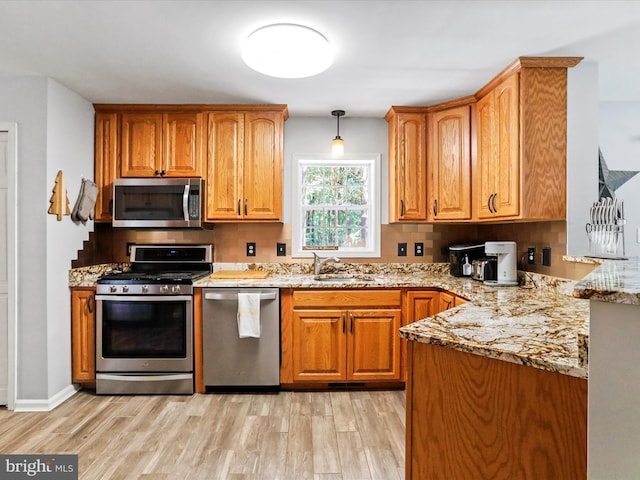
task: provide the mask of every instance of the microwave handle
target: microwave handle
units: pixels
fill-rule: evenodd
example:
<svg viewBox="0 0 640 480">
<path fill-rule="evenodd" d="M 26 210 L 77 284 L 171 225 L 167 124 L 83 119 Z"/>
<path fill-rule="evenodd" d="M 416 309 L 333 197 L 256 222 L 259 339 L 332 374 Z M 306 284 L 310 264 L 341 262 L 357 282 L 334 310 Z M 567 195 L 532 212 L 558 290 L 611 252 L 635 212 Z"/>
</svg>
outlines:
<svg viewBox="0 0 640 480">
<path fill-rule="evenodd" d="M 184 219 L 185 221 L 189 221 L 189 213 L 188 204 L 190 187 L 187 183 L 184 187 L 183 200 L 183 211 Z"/>
</svg>

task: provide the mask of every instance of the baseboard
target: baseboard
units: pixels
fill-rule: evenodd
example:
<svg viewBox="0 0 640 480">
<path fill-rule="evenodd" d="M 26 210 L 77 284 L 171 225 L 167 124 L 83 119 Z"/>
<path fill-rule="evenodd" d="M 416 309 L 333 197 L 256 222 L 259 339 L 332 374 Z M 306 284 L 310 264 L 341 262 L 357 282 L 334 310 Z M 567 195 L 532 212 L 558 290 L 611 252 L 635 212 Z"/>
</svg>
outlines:
<svg viewBox="0 0 640 480">
<path fill-rule="evenodd" d="M 0 405 L 5 406 L 8 404 L 8 388 L 4 387 L 0 387 Z"/>
<path fill-rule="evenodd" d="M 15 407 L 14 411 L 19 412 L 51 411 L 52 410 L 74 395 L 80 388 L 75 385 L 70 385 L 48 399 L 39 400 L 17 399 L 15 403 Z"/>
</svg>

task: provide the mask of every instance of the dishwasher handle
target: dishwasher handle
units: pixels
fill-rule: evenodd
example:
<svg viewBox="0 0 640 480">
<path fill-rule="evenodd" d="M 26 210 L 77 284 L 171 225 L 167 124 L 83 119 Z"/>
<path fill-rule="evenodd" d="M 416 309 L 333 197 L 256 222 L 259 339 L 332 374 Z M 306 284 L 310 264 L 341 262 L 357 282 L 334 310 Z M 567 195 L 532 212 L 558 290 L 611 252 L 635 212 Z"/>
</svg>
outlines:
<svg viewBox="0 0 640 480">
<path fill-rule="evenodd" d="M 237 300 L 237 293 L 205 293 L 204 298 L 207 300 Z M 261 293 L 260 296 L 260 300 L 276 300 L 276 293 Z"/>
</svg>

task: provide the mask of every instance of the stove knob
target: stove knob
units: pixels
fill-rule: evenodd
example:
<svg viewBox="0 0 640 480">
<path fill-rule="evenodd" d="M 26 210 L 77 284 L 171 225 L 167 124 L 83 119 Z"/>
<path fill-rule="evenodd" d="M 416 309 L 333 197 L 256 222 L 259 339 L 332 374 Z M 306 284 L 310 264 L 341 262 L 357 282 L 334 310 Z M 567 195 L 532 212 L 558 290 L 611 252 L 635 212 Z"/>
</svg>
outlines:
<svg viewBox="0 0 640 480">
<path fill-rule="evenodd" d="M 142 285 L 141 289 L 142 293 L 148 293 L 149 291 L 149 286 L 147 285 Z"/>
<path fill-rule="evenodd" d="M 169 291 L 169 286 L 167 285 L 162 285 L 160 288 L 160 292 L 163 293 L 168 293 Z"/>
<path fill-rule="evenodd" d="M 122 288 L 122 292 L 125 293 L 127 293 L 129 291 L 129 287 L 128 285 L 124 285 Z"/>
<path fill-rule="evenodd" d="M 111 293 L 115 293 L 117 290 L 117 286 L 113 285 L 109 286 L 109 292 Z"/>
<path fill-rule="evenodd" d="M 181 289 L 180 285 L 174 285 L 171 290 L 173 294 L 174 293 L 180 293 Z"/>
</svg>

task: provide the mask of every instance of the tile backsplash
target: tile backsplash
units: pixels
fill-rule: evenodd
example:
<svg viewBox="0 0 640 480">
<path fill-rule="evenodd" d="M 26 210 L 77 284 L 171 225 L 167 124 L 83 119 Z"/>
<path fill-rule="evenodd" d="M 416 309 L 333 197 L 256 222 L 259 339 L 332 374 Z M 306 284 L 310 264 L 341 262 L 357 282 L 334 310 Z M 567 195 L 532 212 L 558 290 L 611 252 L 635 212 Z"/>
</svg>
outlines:
<svg viewBox="0 0 640 480">
<path fill-rule="evenodd" d="M 448 262 L 448 247 L 453 244 L 471 241 L 510 240 L 518 242 L 518 269 L 575 280 L 583 278 L 593 269 L 593 265 L 566 262 L 561 259 L 566 253 L 566 221 L 548 222 L 496 224 L 396 224 L 381 225 L 381 257 L 377 259 L 343 259 L 353 263 L 418 263 Z M 291 258 L 291 224 L 230 223 L 226 224 L 216 224 L 209 229 L 195 230 L 141 230 L 115 229 L 107 224 L 96 224 L 93 232 L 72 266 L 77 267 L 95 264 L 128 261 L 127 243 L 160 243 L 179 244 L 213 243 L 214 247 L 214 261 L 235 263 L 250 262 L 268 263 L 273 262 L 297 262 L 301 259 Z M 551 267 L 542 266 L 541 259 L 543 247 L 551 247 Z M 526 264 L 527 247 L 535 247 L 537 254 L 535 265 Z M 256 242 L 256 257 L 246 257 L 246 242 Z M 401 257 L 397 255 L 397 243 L 407 243 L 407 257 Z M 414 256 L 414 245 L 417 241 L 424 244 L 424 256 Z M 277 256 L 277 243 L 286 243 L 287 256 Z"/>
</svg>

